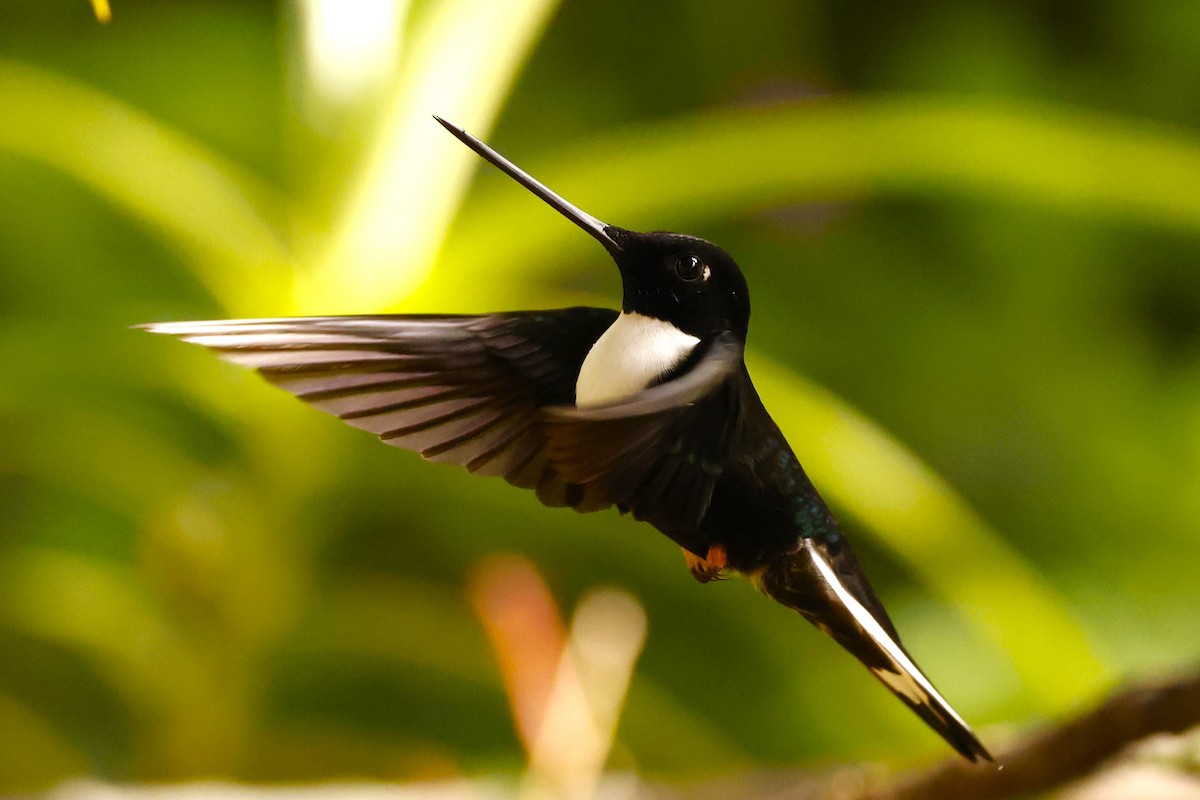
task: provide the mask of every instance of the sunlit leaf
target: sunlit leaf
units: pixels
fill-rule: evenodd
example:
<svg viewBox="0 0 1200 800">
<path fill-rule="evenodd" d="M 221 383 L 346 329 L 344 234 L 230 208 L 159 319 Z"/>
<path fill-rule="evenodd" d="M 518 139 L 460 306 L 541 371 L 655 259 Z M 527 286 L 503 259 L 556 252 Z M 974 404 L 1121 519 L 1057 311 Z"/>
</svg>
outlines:
<svg viewBox="0 0 1200 800">
<path fill-rule="evenodd" d="M 383 120 L 326 251 L 319 257 L 313 279 L 300 287 L 296 306 L 301 310 L 373 311 L 402 299 L 425 277 L 463 194 L 471 171 L 477 166 L 474 156 L 452 141 L 430 116 L 435 113 L 487 134 L 515 78 L 556 4 L 556 0 L 523 0 L 499 4 L 488 0 L 452 0 L 431 6 L 426 17 L 409 25 L 409 39 L 396 87 L 384 106 Z"/>
<path fill-rule="evenodd" d="M 111 21 L 112 15 L 111 7 L 108 0 L 92 0 L 93 11 L 97 19 L 100 23 L 105 24 Z"/>
</svg>

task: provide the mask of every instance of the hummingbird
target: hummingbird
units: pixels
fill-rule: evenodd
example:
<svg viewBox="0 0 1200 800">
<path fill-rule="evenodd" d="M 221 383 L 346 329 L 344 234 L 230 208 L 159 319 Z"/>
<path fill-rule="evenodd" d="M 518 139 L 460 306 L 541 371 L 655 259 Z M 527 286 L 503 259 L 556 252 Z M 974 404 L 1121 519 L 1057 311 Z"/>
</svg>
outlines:
<svg viewBox="0 0 1200 800">
<path fill-rule="evenodd" d="M 366 315 L 153 323 L 141 327 L 210 348 L 230 362 L 255 369 L 271 383 L 396 447 L 533 490 L 544 505 L 590 512 L 613 507 L 653 526 L 680 546 L 692 575 L 703 584 L 736 573 L 834 639 L 968 761 L 994 760 L 979 740 L 912 660 L 834 517 L 757 394 L 743 359 L 751 308 L 746 279 L 733 258 L 717 245 L 693 236 L 666 232 L 636 232 L 605 223 L 564 199 L 475 136 L 435 115 L 448 132 L 596 239 L 616 262 L 623 286 L 621 310 L 585 307 L 472 315 Z"/>
</svg>

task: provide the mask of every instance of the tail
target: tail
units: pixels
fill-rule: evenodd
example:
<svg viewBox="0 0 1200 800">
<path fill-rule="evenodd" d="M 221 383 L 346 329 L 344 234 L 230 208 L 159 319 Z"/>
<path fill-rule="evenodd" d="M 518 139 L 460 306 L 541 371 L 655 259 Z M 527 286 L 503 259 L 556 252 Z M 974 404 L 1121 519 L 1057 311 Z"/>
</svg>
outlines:
<svg viewBox="0 0 1200 800">
<path fill-rule="evenodd" d="M 867 581 L 846 541 L 840 538 L 833 544 L 803 538 L 799 549 L 767 568 L 756 577 L 759 588 L 775 600 L 798 611 L 810 622 L 833 638 L 857 658 L 886 686 L 959 753 L 972 762 L 982 759 L 990 762 L 994 760 L 969 727 L 937 691 L 916 665 L 903 647 L 892 623 Z"/>
</svg>

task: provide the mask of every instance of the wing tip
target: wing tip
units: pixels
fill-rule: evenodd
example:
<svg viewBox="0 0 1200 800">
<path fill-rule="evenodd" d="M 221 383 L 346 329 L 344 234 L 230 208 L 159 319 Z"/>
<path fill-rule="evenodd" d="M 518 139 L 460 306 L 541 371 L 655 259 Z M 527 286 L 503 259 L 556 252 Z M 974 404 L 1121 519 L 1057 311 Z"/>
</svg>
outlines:
<svg viewBox="0 0 1200 800">
<path fill-rule="evenodd" d="M 218 325 L 228 326 L 234 323 L 251 322 L 250 320 L 199 320 L 197 321 L 172 321 L 141 323 L 129 326 L 135 330 L 141 330 L 156 334 L 179 336 L 202 333 L 208 328 Z"/>
<path fill-rule="evenodd" d="M 286 328 L 303 325 L 308 326 L 319 326 L 331 319 L 326 317 L 265 317 L 261 318 L 190 320 L 141 323 L 129 326 L 133 329 L 146 331 L 151 333 L 175 336 L 181 338 L 217 334 L 242 335 L 246 334 L 282 332 Z"/>
</svg>

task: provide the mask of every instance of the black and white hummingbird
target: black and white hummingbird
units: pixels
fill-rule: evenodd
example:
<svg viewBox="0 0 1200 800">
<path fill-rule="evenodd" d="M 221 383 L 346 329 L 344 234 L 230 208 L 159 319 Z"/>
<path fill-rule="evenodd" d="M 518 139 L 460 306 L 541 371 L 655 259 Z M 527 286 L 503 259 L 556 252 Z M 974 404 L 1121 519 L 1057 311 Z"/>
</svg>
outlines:
<svg viewBox="0 0 1200 800">
<path fill-rule="evenodd" d="M 622 311 L 587 307 L 474 315 L 374 315 L 156 323 L 145 328 L 211 348 L 231 362 L 257 369 L 268 381 L 394 446 L 534 490 L 542 504 L 585 512 L 615 507 L 649 523 L 680 545 L 693 576 L 708 583 L 731 569 L 835 639 L 967 760 L 992 759 L 987 750 L 913 662 L 832 515 L 757 395 L 743 359 L 750 312 L 747 284 L 737 264 L 723 249 L 698 237 L 665 232 L 639 233 L 607 224 L 571 204 L 464 129 L 435 117 L 454 136 L 598 240 L 616 262 L 623 283 Z"/>
</svg>

